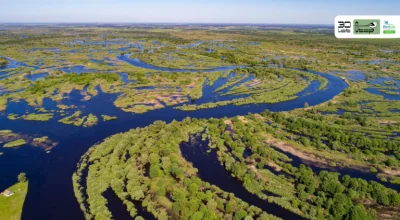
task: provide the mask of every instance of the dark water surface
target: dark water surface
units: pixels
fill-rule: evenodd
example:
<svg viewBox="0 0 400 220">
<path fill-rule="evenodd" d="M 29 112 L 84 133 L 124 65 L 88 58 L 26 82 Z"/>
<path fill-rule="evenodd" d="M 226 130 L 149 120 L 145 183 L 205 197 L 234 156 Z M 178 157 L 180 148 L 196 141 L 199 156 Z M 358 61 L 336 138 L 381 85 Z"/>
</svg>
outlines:
<svg viewBox="0 0 400 220">
<path fill-rule="evenodd" d="M 201 141 L 201 134 L 193 140 L 181 144 L 181 151 L 184 158 L 193 164 L 193 166 L 197 168 L 199 177 L 204 181 L 217 186 L 221 189 L 227 192 L 234 193 L 237 197 L 251 205 L 255 206 L 270 214 L 272 214 L 283 219 L 305 219 L 300 216 L 285 209 L 274 203 L 270 203 L 262 199 L 246 190 L 240 181 L 231 176 L 231 174 L 219 163 L 215 149 L 209 153 L 205 152 L 208 150 L 208 141 Z"/>
<path fill-rule="evenodd" d="M 29 189 L 23 210 L 22 219 L 83 219 L 83 215 L 74 196 L 72 184 L 72 175 L 81 156 L 93 145 L 114 134 L 138 127 L 145 127 L 160 119 L 168 123 L 174 120 L 180 121 L 187 117 L 198 118 L 215 118 L 230 117 L 252 113 L 259 113 L 267 109 L 271 111 L 286 111 L 303 107 L 305 102 L 312 106 L 330 100 L 349 86 L 337 76 L 321 73 L 316 73 L 328 79 L 327 88 L 321 91 L 314 91 L 315 83 L 305 90 L 310 90 L 297 99 L 280 103 L 236 106 L 231 105 L 218 107 L 213 109 L 206 109 L 189 112 L 185 112 L 168 107 L 137 115 L 124 112 L 112 104 L 118 95 L 100 93 L 89 101 L 82 102 L 80 92 L 72 92 L 62 103 L 79 106 L 84 114 L 92 113 L 99 117 L 103 114 L 117 116 L 118 120 L 105 122 L 100 121 L 97 126 L 89 128 L 77 127 L 56 122 L 61 116 L 57 116 L 52 120 L 44 122 L 25 121 L 21 120 L 11 121 L 6 118 L 7 114 L 16 112 L 23 114 L 26 109 L 33 110 L 25 102 L 11 103 L 5 113 L 0 113 L 0 129 L 10 129 L 15 132 L 41 136 L 48 136 L 52 139 L 60 142 L 58 146 L 53 149 L 48 154 L 41 149 L 29 146 L 25 146 L 15 149 L 0 149 L 5 154 L 0 157 L 0 166 L 4 168 L 0 170 L 0 191 L 16 183 L 17 175 L 21 172 L 26 172 L 29 179 Z M 213 101 L 215 95 L 210 92 L 216 87 L 204 87 L 203 91 L 205 96 L 197 103 Z M 151 69 L 161 70 L 153 66 L 132 60 L 124 56 L 119 58 L 133 65 Z M 45 108 L 54 109 L 56 104 L 50 100 L 45 100 Z M 236 67 L 219 67 L 209 71 L 229 70 Z M 162 68 L 161 71 L 168 71 L 177 72 L 176 69 Z M 191 70 L 180 70 L 180 72 L 193 71 Z M 240 193 L 233 190 L 235 194 Z"/>
<path fill-rule="evenodd" d="M 107 199 L 108 205 L 107 203 L 108 208 L 112 214 L 113 218 L 119 220 L 132 220 L 132 218 L 127 210 L 127 208 L 110 187 L 107 191 L 103 193 L 103 196 Z M 141 204 L 137 201 L 133 201 L 138 216 L 142 216 L 144 219 L 149 220 L 156 219 L 153 215 L 153 214 L 144 209 Z"/>
</svg>

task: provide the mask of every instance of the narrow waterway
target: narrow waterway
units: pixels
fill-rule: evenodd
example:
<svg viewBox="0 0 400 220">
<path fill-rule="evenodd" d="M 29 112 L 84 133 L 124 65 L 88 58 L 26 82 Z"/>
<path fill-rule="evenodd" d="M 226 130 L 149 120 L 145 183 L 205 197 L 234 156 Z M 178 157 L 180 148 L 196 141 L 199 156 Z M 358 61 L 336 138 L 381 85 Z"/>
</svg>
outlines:
<svg viewBox="0 0 400 220">
<path fill-rule="evenodd" d="M 261 209 L 267 213 L 272 214 L 283 219 L 288 219 L 292 220 L 297 219 L 305 219 L 300 216 L 292 212 L 285 209 L 274 203 L 270 203 L 267 201 L 262 199 L 246 190 L 241 182 L 233 177 L 219 162 L 217 157 L 216 150 L 211 150 L 211 152 L 207 154 L 208 146 L 208 141 L 201 141 L 201 135 L 199 135 L 194 138 L 191 138 L 189 142 L 182 143 L 180 147 L 183 157 L 188 161 L 192 163 L 194 167 L 198 169 L 198 175 L 202 180 L 214 185 L 227 192 L 232 193 L 237 197 L 251 205 L 253 205 Z"/>
</svg>

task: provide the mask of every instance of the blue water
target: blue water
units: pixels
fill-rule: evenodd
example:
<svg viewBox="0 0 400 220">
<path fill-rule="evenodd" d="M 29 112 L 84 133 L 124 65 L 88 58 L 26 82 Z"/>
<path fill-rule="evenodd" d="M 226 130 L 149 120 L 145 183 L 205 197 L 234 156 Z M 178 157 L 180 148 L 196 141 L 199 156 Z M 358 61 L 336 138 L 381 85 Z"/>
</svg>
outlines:
<svg viewBox="0 0 400 220">
<path fill-rule="evenodd" d="M 34 82 L 35 82 L 40 79 L 42 79 L 50 75 L 48 74 L 50 73 L 44 72 L 42 73 L 33 74 L 29 75 L 25 75 L 25 78 L 30 80 Z"/>
<path fill-rule="evenodd" d="M 346 71 L 345 76 L 346 78 L 352 81 L 364 81 L 365 79 L 365 75 L 361 72 L 357 70 L 351 70 L 347 72 Z"/>
<path fill-rule="evenodd" d="M 231 73 L 228 77 L 224 78 L 221 77 L 214 82 L 211 86 L 207 86 L 208 81 L 204 82 L 202 91 L 203 95 L 199 99 L 195 100 L 192 100 L 192 104 L 196 104 L 198 105 L 211 102 L 224 101 L 240 98 L 244 98 L 250 96 L 246 94 L 244 95 L 226 95 L 222 96 L 214 91 L 223 85 L 228 82 L 229 79 L 235 75 L 235 74 Z M 228 91 L 232 86 L 221 91 L 221 93 L 224 93 Z M 254 76 L 251 76 L 247 78 L 251 78 Z M 246 79 L 244 80 L 248 80 L 250 79 Z"/>
<path fill-rule="evenodd" d="M 32 48 L 31 51 L 43 51 L 56 52 L 56 53 L 60 51 L 60 49 L 58 48 Z"/>
<path fill-rule="evenodd" d="M 128 74 L 126 73 L 122 73 L 124 72 L 118 74 L 122 77 L 121 78 L 122 82 L 127 83 L 132 83 L 130 82 L 136 83 L 136 80 L 129 80 L 128 78 Z"/>
<path fill-rule="evenodd" d="M 386 100 L 400 100 L 400 95 L 394 95 L 388 94 L 381 92 L 379 88 L 367 88 L 366 91 L 372 94 L 379 95 L 383 96 Z M 400 92 L 399 88 L 397 91 Z"/>
<path fill-rule="evenodd" d="M 274 203 L 270 203 L 267 201 L 261 199 L 256 195 L 250 193 L 243 187 L 242 183 L 233 177 L 220 163 L 217 158 L 217 154 L 215 149 L 209 153 L 205 152 L 208 150 L 208 141 L 201 141 L 201 136 L 197 136 L 194 141 L 185 142 L 180 145 L 182 155 L 185 159 L 193 164 L 198 170 L 198 174 L 201 179 L 214 185 L 215 185 L 225 191 L 229 192 L 233 192 L 236 196 L 249 204 L 260 208 L 264 211 L 284 219 L 303 219 L 303 218 L 285 209 Z"/>
<path fill-rule="evenodd" d="M 308 87 L 302 91 L 296 94 L 296 96 L 300 97 L 312 94 L 319 91 L 319 88 L 321 84 L 321 82 L 317 80 L 313 80 L 315 81 L 312 81 Z"/>
<path fill-rule="evenodd" d="M 181 49 L 185 49 L 194 48 L 204 43 L 202 42 L 204 41 L 198 41 L 191 44 L 187 45 L 181 45 L 176 47 L 176 48 Z"/>
<path fill-rule="evenodd" d="M 2 73 L 2 70 L 11 69 L 11 68 L 24 67 L 28 67 L 32 68 L 36 70 L 39 69 L 39 66 L 30 66 L 25 63 L 16 61 L 17 60 L 12 59 L 8 57 L 4 57 L 3 55 L 3 58 L 7 59 L 8 63 L 9 64 L 4 67 L 0 67 L 0 76 L 3 72 L 4 74 L 4 70 Z"/>
<path fill-rule="evenodd" d="M 395 80 L 391 77 L 380 77 L 382 78 L 377 78 L 370 81 L 371 84 L 382 85 L 387 85 L 383 82 L 388 81 L 393 81 L 397 83 L 393 86 L 400 86 L 400 80 Z"/>
<path fill-rule="evenodd" d="M 79 74 L 84 73 L 89 73 L 94 71 L 91 69 L 87 69 L 86 66 L 82 65 L 76 65 L 78 66 L 66 67 L 61 67 L 60 70 L 66 73 L 75 73 Z"/>
<path fill-rule="evenodd" d="M 89 59 L 89 62 L 100 64 L 103 64 L 109 66 L 115 66 L 115 65 L 112 60 L 108 59 L 101 60 L 93 59 Z"/>
<path fill-rule="evenodd" d="M 130 44 L 130 45 L 126 47 L 118 48 L 119 51 L 126 51 L 130 49 L 137 48 L 139 49 L 139 51 L 143 52 L 144 50 L 143 46 L 140 44 Z"/>
</svg>

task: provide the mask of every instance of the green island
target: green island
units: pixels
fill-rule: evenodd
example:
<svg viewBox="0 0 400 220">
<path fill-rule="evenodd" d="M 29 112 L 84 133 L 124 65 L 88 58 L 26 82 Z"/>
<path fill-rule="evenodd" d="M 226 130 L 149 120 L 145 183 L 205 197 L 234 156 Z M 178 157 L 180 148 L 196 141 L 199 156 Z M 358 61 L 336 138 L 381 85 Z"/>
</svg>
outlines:
<svg viewBox="0 0 400 220">
<path fill-rule="evenodd" d="M 39 138 L 34 138 L 33 141 L 41 143 L 45 142 L 50 138 L 48 136 L 44 136 Z"/>
<path fill-rule="evenodd" d="M 23 139 L 18 139 L 13 141 L 12 141 L 5 144 L 4 145 L 3 147 L 6 148 L 10 148 L 19 147 L 24 145 L 28 143 Z"/>
<path fill-rule="evenodd" d="M 24 204 L 25 198 L 27 194 L 28 190 L 28 182 L 25 177 L 25 174 L 21 175 L 21 173 L 17 178 L 21 180 L 19 182 L 13 185 L 7 189 L 8 191 L 12 193 L 12 195 L 8 196 L 4 195 L 4 191 L 0 196 L 0 203 L 1 217 L 2 219 L 17 220 L 21 219 L 22 211 Z"/>
<path fill-rule="evenodd" d="M 102 120 L 105 121 L 117 120 L 117 117 L 116 116 L 102 115 L 100 116 L 104 119 Z"/>
<path fill-rule="evenodd" d="M 91 114 L 90 114 L 87 116 L 85 116 L 81 117 L 82 113 L 81 111 L 77 111 L 71 115 L 66 117 L 59 120 L 60 123 L 69 124 L 71 124 L 77 126 L 90 127 L 94 126 L 98 123 L 98 119 L 95 115 Z"/>
<path fill-rule="evenodd" d="M 23 120 L 38 121 L 48 121 L 53 118 L 53 114 L 37 114 L 33 113 L 26 116 L 27 117 L 21 116 L 25 119 Z"/>
</svg>

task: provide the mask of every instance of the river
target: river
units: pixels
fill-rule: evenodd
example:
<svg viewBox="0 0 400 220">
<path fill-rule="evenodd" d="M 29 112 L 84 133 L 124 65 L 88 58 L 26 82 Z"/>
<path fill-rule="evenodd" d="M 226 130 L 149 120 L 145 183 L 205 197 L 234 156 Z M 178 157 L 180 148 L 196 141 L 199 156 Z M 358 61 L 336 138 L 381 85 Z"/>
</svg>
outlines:
<svg viewBox="0 0 400 220">
<path fill-rule="evenodd" d="M 0 189 L 4 189 L 15 183 L 17 175 L 21 172 L 26 172 L 29 179 L 29 189 L 23 210 L 22 219 L 83 219 L 83 215 L 74 196 L 72 185 L 72 175 L 81 156 L 93 145 L 114 134 L 138 127 L 144 127 L 159 119 L 168 123 L 174 120 L 180 121 L 187 117 L 198 118 L 212 118 L 233 117 L 239 115 L 245 115 L 249 113 L 259 113 L 267 109 L 271 111 L 286 111 L 303 107 L 305 102 L 312 106 L 328 101 L 348 87 L 344 81 L 335 75 L 320 73 L 314 73 L 324 77 L 328 80 L 328 84 L 324 90 L 314 92 L 315 85 L 311 85 L 308 92 L 297 99 L 274 104 L 264 104 L 235 106 L 231 105 L 218 107 L 213 109 L 205 109 L 189 112 L 177 110 L 172 107 L 168 107 L 141 114 L 133 114 L 124 112 L 113 105 L 116 95 L 100 93 L 91 100 L 83 105 L 80 101 L 81 98 L 79 92 L 73 92 L 63 103 L 81 106 L 84 113 L 92 113 L 98 116 L 102 114 L 117 116 L 118 120 L 105 122 L 99 121 L 98 125 L 90 128 L 76 127 L 62 124 L 57 122 L 57 118 L 46 122 L 25 121 L 21 120 L 11 121 L 7 119 L 7 113 L 23 112 L 29 107 L 23 102 L 10 104 L 5 113 L 0 114 L 0 129 L 10 129 L 16 132 L 47 136 L 61 143 L 48 154 L 40 149 L 27 146 L 16 149 L 3 149 L 4 155 L 0 157 L 0 166 L 4 168 L 0 172 Z M 132 62 L 126 59 L 121 59 L 135 66 L 152 69 L 154 66 L 145 65 L 141 62 Z M 235 67 L 222 67 L 211 70 L 214 71 L 229 70 Z M 156 70 L 177 72 L 176 69 L 163 68 Z M 51 107 L 55 105 L 49 99 L 44 104 Z M 204 94 L 209 94 L 209 87 L 205 86 L 203 90 Z M 189 70 L 181 70 L 182 73 Z"/>
</svg>

